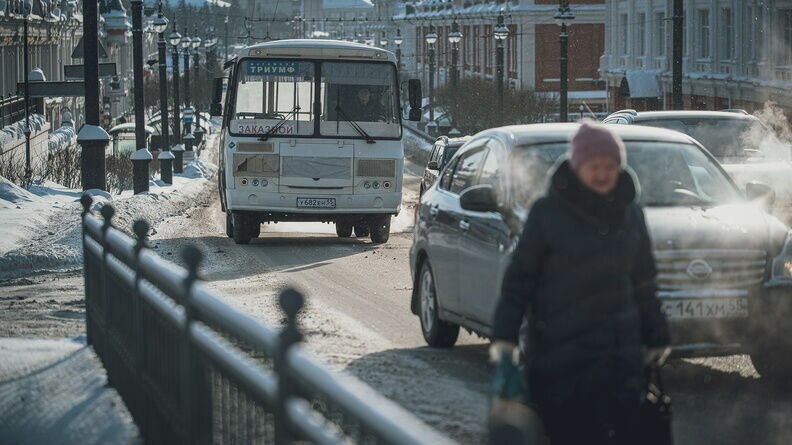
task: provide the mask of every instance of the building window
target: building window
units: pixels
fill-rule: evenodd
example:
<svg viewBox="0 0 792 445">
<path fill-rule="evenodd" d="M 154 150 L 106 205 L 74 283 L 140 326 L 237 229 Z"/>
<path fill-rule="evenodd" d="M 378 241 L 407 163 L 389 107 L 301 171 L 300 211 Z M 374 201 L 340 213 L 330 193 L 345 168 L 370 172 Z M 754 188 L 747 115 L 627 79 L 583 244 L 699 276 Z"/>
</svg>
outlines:
<svg viewBox="0 0 792 445">
<path fill-rule="evenodd" d="M 492 74 L 493 58 L 493 48 L 492 25 L 484 25 L 484 68 L 483 72 L 486 74 Z"/>
<path fill-rule="evenodd" d="M 656 56 L 660 57 L 664 57 L 666 54 L 666 24 L 665 15 L 663 12 L 655 13 L 655 52 Z"/>
<path fill-rule="evenodd" d="M 509 31 L 508 46 L 507 59 L 509 76 L 508 77 L 517 79 L 518 68 L 517 45 L 517 25 L 508 25 Z"/>
<path fill-rule="evenodd" d="M 619 18 L 619 24 L 621 32 L 621 37 L 620 42 L 622 55 L 628 55 L 628 51 L 629 47 L 628 42 L 629 42 L 628 15 L 626 14 L 621 14 Z"/>
<path fill-rule="evenodd" d="M 784 9 L 779 11 L 781 20 L 782 36 L 784 45 L 783 46 L 783 54 L 781 58 L 782 65 L 792 65 L 792 9 Z"/>
<path fill-rule="evenodd" d="M 480 58 L 478 50 L 479 46 L 480 32 L 480 26 L 473 26 L 473 34 L 471 42 L 473 70 L 478 72 L 480 69 Z"/>
<path fill-rule="evenodd" d="M 636 40 L 637 50 L 638 56 L 646 56 L 646 14 L 642 12 L 637 14 L 636 27 L 636 34 L 637 32 Z"/>
<path fill-rule="evenodd" d="M 733 15 L 731 8 L 723 8 L 721 10 L 722 28 L 721 26 L 722 34 L 724 37 L 721 44 L 721 60 L 730 60 L 734 59 L 735 41 L 735 37 Z"/>
<path fill-rule="evenodd" d="M 697 43 L 697 57 L 703 59 L 710 58 L 710 17 L 709 10 L 703 9 L 697 11 L 698 40 Z"/>
</svg>

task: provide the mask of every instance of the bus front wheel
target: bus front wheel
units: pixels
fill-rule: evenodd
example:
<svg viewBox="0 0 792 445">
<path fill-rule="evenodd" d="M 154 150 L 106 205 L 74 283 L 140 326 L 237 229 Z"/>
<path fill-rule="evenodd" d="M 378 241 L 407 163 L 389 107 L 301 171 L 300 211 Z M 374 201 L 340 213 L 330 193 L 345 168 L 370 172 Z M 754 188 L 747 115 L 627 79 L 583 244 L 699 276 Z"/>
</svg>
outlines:
<svg viewBox="0 0 792 445">
<path fill-rule="evenodd" d="M 353 229 L 353 225 L 350 223 L 336 222 L 336 233 L 339 238 L 347 238 L 351 237 Z"/>
<path fill-rule="evenodd" d="M 232 235 L 233 239 L 236 244 L 248 244 L 253 236 L 253 228 L 249 219 L 246 215 L 236 212 L 231 212 L 232 228 Z"/>
<path fill-rule="evenodd" d="M 389 238 L 391 222 L 391 215 L 385 215 L 383 216 L 374 218 L 371 223 L 370 228 L 370 237 L 373 243 L 381 244 L 387 242 Z"/>
</svg>

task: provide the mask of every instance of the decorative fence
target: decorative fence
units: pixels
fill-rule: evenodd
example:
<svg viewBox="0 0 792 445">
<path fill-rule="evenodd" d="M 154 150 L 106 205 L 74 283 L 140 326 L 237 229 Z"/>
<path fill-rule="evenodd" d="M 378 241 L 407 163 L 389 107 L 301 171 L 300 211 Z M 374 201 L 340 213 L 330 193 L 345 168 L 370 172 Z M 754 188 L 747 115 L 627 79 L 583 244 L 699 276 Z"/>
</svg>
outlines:
<svg viewBox="0 0 792 445">
<path fill-rule="evenodd" d="M 109 204 L 100 209 L 102 220 L 91 212 L 92 197 L 82 196 L 84 268 L 88 340 L 104 363 L 110 384 L 120 393 L 147 443 L 232 444 L 265 443 L 284 444 L 299 441 L 321 444 L 358 443 L 413 444 L 450 444 L 450 440 L 419 421 L 414 416 L 355 379 L 330 371 L 300 345 L 301 336 L 296 322 L 304 297 L 291 288 L 280 293 L 280 303 L 288 323 L 278 332 L 231 308 L 211 293 L 198 277 L 202 254 L 195 246 L 186 247 L 183 256 L 187 269 L 165 261 L 147 247 L 148 224 L 141 220 L 134 223 L 135 240 L 112 226 L 114 210 Z"/>
</svg>

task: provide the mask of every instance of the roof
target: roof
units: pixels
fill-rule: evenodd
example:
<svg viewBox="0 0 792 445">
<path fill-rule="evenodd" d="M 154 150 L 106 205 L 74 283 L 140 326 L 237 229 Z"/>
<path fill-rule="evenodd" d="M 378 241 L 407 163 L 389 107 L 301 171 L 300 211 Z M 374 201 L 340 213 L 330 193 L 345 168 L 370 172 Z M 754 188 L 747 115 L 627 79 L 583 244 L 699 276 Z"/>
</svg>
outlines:
<svg viewBox="0 0 792 445">
<path fill-rule="evenodd" d="M 320 58 L 329 56 L 324 52 L 340 52 L 344 55 L 344 59 L 351 57 L 358 57 L 362 59 L 373 59 L 388 60 L 396 63 L 395 55 L 391 52 L 380 48 L 358 43 L 339 40 L 319 39 L 286 39 L 265 42 L 247 47 L 242 51 L 251 56 L 271 56 Z"/>
<path fill-rule="evenodd" d="M 532 124 L 508 126 L 486 130 L 476 135 L 487 136 L 499 136 L 511 140 L 514 145 L 529 145 L 558 142 L 566 142 L 570 140 L 572 135 L 581 125 L 577 123 L 548 123 L 546 124 Z M 684 143 L 693 143 L 694 139 L 682 133 L 676 131 L 659 128 L 636 125 L 607 125 L 609 129 L 626 141 L 658 141 Z"/>
<path fill-rule="evenodd" d="M 647 112 L 639 112 L 632 117 L 636 121 L 647 119 L 667 119 L 690 118 L 706 118 L 752 120 L 758 120 L 755 116 L 738 112 L 712 111 L 649 111 Z"/>
</svg>

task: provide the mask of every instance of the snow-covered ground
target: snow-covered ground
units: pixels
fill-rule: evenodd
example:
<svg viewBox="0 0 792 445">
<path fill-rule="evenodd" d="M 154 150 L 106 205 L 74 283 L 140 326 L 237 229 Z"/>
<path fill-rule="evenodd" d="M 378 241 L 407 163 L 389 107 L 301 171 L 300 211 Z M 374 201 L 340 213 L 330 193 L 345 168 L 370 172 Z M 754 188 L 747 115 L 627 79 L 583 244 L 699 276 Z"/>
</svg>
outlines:
<svg viewBox="0 0 792 445">
<path fill-rule="evenodd" d="M 81 261 L 80 220 L 81 205 L 79 201 L 83 191 L 71 189 L 49 182 L 34 185 L 26 190 L 0 177 L 0 276 L 16 275 L 33 270 L 77 266 Z M 175 174 L 173 184 L 168 185 L 158 180 L 151 180 L 149 192 L 137 195 L 129 191 L 114 195 L 99 191 L 89 191 L 95 198 L 94 210 L 109 202 L 113 204 L 116 211 L 114 222 L 119 227 L 128 231 L 135 220 L 142 218 L 153 224 L 167 217 L 183 213 L 186 209 L 208 200 L 211 182 L 217 170 L 212 159 L 207 159 L 215 150 L 205 150 L 203 156 L 185 166 L 183 174 Z M 213 145 L 215 136 L 209 136 L 208 145 Z"/>
</svg>

